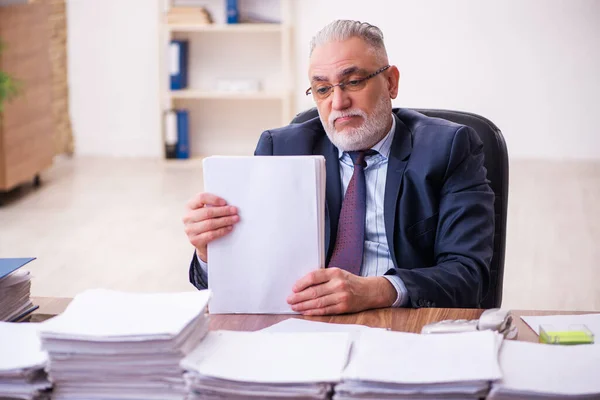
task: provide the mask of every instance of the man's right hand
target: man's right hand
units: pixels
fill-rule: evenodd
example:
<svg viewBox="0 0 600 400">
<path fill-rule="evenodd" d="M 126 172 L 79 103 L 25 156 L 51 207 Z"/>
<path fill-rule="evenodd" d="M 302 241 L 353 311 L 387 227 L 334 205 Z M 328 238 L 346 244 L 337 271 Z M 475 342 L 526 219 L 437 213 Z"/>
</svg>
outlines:
<svg viewBox="0 0 600 400">
<path fill-rule="evenodd" d="M 196 248 L 197 255 L 202 261 L 207 262 L 207 244 L 212 241 L 229 233 L 233 229 L 233 225 L 239 221 L 238 208 L 227 205 L 225 200 L 212 194 L 206 193 L 200 193 L 191 199 L 186 206 L 187 211 L 183 218 L 183 222 L 185 227 L 185 231 L 191 244 Z"/>
</svg>

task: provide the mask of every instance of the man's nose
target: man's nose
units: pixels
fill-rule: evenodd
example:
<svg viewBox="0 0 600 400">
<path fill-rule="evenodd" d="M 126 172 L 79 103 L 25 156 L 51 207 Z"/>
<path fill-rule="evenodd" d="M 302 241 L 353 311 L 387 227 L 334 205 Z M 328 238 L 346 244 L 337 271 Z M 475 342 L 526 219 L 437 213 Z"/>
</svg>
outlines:
<svg viewBox="0 0 600 400">
<path fill-rule="evenodd" d="M 333 88 L 333 93 L 331 94 L 332 100 L 332 109 L 337 110 L 345 110 L 351 106 L 351 100 L 347 93 L 338 86 Z"/>
</svg>

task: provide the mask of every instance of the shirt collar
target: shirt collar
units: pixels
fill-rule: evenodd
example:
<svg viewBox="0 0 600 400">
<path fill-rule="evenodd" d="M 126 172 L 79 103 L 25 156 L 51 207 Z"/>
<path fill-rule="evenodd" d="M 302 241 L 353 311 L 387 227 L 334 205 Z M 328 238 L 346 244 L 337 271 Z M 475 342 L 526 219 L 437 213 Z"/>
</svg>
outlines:
<svg viewBox="0 0 600 400">
<path fill-rule="evenodd" d="M 396 124 L 396 119 L 392 113 L 392 123 L 391 128 L 384 138 L 383 138 L 377 143 L 370 148 L 376 151 L 385 158 L 389 158 L 389 154 L 390 152 L 391 146 L 395 132 Z M 346 152 L 345 152 L 338 148 L 339 159 L 341 159 Z"/>
</svg>

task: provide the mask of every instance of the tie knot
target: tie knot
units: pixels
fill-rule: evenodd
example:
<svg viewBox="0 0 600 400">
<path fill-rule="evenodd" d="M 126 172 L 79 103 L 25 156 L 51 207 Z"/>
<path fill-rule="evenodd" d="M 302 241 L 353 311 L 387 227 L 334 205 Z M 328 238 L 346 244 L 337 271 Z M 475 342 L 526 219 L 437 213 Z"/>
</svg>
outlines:
<svg viewBox="0 0 600 400">
<path fill-rule="evenodd" d="M 365 157 L 370 156 L 377 154 L 377 151 L 370 149 L 369 150 L 353 151 L 349 151 L 348 153 L 352 160 L 354 165 L 359 165 L 363 167 L 363 168 L 366 167 Z"/>
</svg>

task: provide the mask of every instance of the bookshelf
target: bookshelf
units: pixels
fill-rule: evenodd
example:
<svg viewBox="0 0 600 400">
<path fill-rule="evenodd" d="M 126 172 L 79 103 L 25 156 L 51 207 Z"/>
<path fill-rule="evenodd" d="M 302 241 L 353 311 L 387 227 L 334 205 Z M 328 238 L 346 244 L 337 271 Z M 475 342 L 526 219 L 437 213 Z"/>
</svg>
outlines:
<svg viewBox="0 0 600 400">
<path fill-rule="evenodd" d="M 181 5 L 171 0 L 165 0 L 165 5 L 160 14 L 160 99 L 161 115 L 172 109 L 188 109 L 189 125 L 190 157 L 194 158 L 212 155 L 252 155 L 260 134 L 265 130 L 288 124 L 292 117 L 293 80 L 292 76 L 291 19 L 290 0 L 239 0 L 241 16 L 243 7 L 251 8 L 253 3 L 266 3 L 272 16 L 276 14 L 277 23 L 247 23 L 225 24 L 225 0 L 199 1 L 186 0 L 182 5 L 192 7 L 198 4 L 206 8 L 213 18 L 213 24 L 169 22 L 167 16 L 170 9 Z M 168 47 L 171 40 L 188 40 L 188 87 L 180 90 L 170 90 Z M 259 90 L 246 92 L 224 91 L 219 89 L 218 81 L 228 79 L 251 79 L 259 81 Z M 165 128 L 164 119 L 161 123 L 164 144 Z"/>
</svg>

